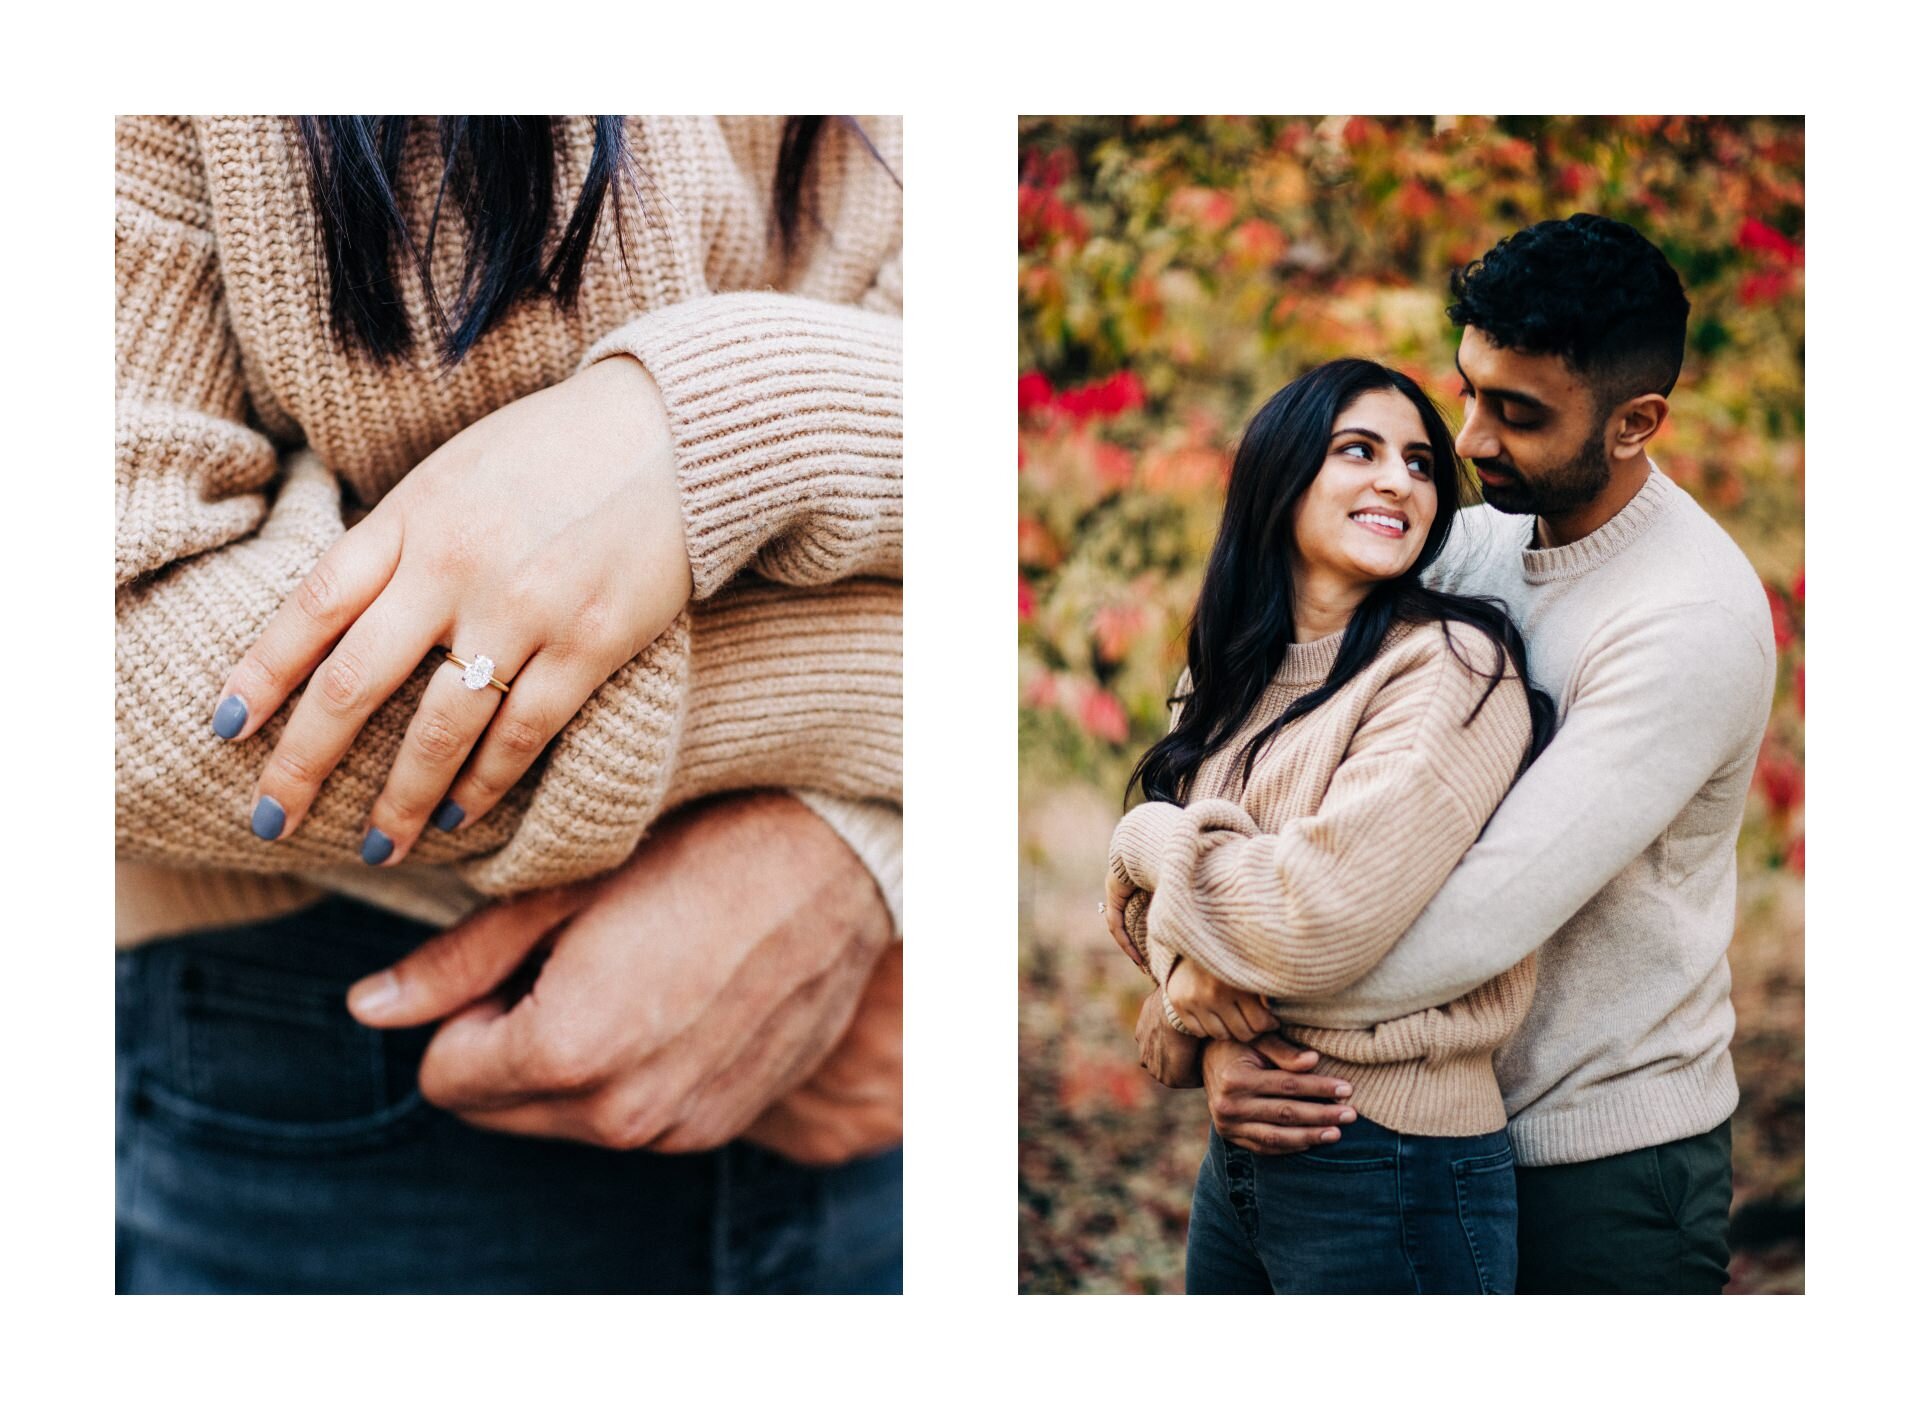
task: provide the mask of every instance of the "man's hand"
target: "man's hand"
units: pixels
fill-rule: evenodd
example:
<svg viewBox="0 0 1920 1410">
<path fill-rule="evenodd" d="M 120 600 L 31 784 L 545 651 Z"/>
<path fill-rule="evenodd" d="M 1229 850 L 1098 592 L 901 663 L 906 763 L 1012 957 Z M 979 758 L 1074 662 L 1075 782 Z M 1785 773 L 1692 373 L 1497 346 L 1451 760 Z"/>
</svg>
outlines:
<svg viewBox="0 0 1920 1410">
<path fill-rule="evenodd" d="M 769 1108 L 747 1130 L 744 1137 L 804 1165 L 834 1165 L 890 1149 L 902 1140 L 902 945 L 890 946 L 876 966 L 852 1023 L 841 1042 L 807 1081 Z"/>
<path fill-rule="evenodd" d="M 745 1132 L 764 1111 L 809 1077 L 845 1034 L 874 965 L 891 938 L 891 922 L 870 874 L 830 827 L 790 795 L 767 793 L 724 798 L 681 811 L 661 823 L 622 869 L 593 883 L 498 904 L 425 944 L 390 970 L 361 981 L 348 997 L 356 1017 L 376 1027 L 410 1026 L 445 1018 L 424 1056 L 419 1081 L 426 1098 L 479 1127 L 526 1135 L 567 1138 L 605 1146 L 679 1152 L 717 1147 Z M 551 950 L 525 994 L 500 988 L 541 946 L 551 932 Z"/>
<path fill-rule="evenodd" d="M 1159 1084 L 1172 1088 L 1192 1088 L 1202 1085 L 1201 1056 L 1205 1044 L 1203 1039 L 1177 1032 L 1166 1021 L 1161 992 L 1157 987 L 1145 999 L 1137 1019 L 1134 1034 L 1141 1058 L 1140 1064 Z"/>
<path fill-rule="evenodd" d="M 1309 1074 L 1319 1055 L 1296 1048 L 1277 1035 L 1260 1036 L 1250 1045 L 1220 1039 L 1207 1044 L 1201 1066 L 1214 1128 L 1229 1143 L 1260 1154 L 1287 1154 L 1339 1140 L 1338 1126 L 1356 1118 L 1352 1108 L 1332 1104 L 1351 1095 L 1349 1083 Z"/>
</svg>

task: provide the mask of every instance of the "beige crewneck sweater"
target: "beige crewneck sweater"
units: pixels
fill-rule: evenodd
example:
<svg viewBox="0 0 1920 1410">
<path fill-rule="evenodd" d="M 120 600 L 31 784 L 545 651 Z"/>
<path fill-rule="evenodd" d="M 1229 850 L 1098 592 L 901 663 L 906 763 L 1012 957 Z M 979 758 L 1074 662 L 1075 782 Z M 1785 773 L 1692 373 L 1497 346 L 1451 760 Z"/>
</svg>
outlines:
<svg viewBox="0 0 1920 1410">
<path fill-rule="evenodd" d="M 1735 921 L 1736 840 L 1772 702 L 1776 667 L 1769 609 L 1759 580 L 1738 547 L 1691 498 L 1656 469 L 1632 502 L 1593 534 L 1559 548 L 1532 548 L 1533 519 L 1478 507 L 1464 512 L 1432 577 L 1436 586 L 1503 598 L 1528 641 L 1530 671 L 1559 704 L 1556 738 L 1517 783 L 1480 839 L 1397 945 L 1344 995 L 1283 1005 L 1283 1017 L 1332 1026 L 1364 1025 L 1466 992 L 1538 949 L 1538 995 L 1524 1022 L 1496 1057 L 1517 1155 L 1523 1166 L 1587 1161 L 1699 1134 L 1727 1119 L 1739 1099 L 1729 1048 L 1735 1024 L 1727 952 Z"/>
<path fill-rule="evenodd" d="M 1291 647 L 1247 723 L 1231 743 L 1204 760 L 1184 806 L 1150 801 L 1127 812 L 1114 833 L 1109 860 L 1115 873 L 1152 895 L 1129 908 L 1130 931 L 1144 918 L 1150 968 L 1163 984 L 1177 954 L 1241 988 L 1264 994 L 1331 995 L 1348 987 L 1386 953 L 1465 853 L 1510 785 L 1531 741 L 1525 689 L 1510 673 L 1466 724 L 1492 676 L 1493 645 L 1472 627 L 1447 629 L 1473 671 L 1450 651 L 1440 624 L 1392 627 L 1373 660 L 1335 695 L 1281 731 L 1261 752 L 1245 785 L 1238 754 L 1247 740 L 1330 674 L 1340 635 Z M 1363 1029 L 1286 1025 L 1285 1036 L 1322 1054 L 1318 1072 L 1352 1082 L 1352 1106 L 1365 1117 L 1408 1135 L 1474 1135 L 1499 1130 L 1506 1120 L 1491 1054 L 1519 1023 L 1534 990 L 1534 962 L 1525 957 L 1454 1002 L 1396 1014 Z"/>
<path fill-rule="evenodd" d="M 483 899 L 599 873 L 623 860 L 663 808 L 727 788 L 791 786 L 861 852 L 899 919 L 900 686 L 901 154 L 897 120 L 863 120 L 885 163 L 840 124 L 829 124 L 810 167 L 797 249 L 783 256 L 769 218 L 779 119 L 628 118 L 628 136 L 646 205 L 619 254 L 612 219 L 602 218 L 574 310 L 523 303 L 451 371 L 439 366 L 417 277 L 398 272 L 418 351 L 384 367 L 332 338 L 303 167 L 290 119 L 129 117 L 118 124 L 116 150 L 116 780 L 121 940 L 293 910 L 327 889 L 347 889 L 413 915 L 444 918 Z M 644 362 L 667 402 L 696 600 L 663 635 L 595 694 L 531 774 L 493 813 L 453 836 L 429 829 L 405 864 L 384 873 L 353 863 L 367 814 L 435 662 L 428 662 L 372 719 L 294 837 L 270 844 L 251 837 L 246 803 L 287 713 L 241 744 L 215 739 L 208 720 L 224 675 L 345 524 L 460 428 L 601 358 L 626 353 Z M 431 123 L 416 123 L 402 171 L 403 207 L 422 241 L 440 167 Z M 557 125 L 555 189 L 577 190 L 593 143 L 589 118 Z M 436 278 L 456 286 L 463 231 L 443 217 Z"/>
</svg>

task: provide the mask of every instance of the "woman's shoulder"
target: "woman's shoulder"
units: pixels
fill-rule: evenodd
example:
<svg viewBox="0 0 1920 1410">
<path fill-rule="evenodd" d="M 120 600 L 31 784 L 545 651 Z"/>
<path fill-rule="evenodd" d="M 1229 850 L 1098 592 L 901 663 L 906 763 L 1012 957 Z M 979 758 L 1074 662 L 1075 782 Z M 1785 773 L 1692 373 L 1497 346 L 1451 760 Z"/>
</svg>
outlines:
<svg viewBox="0 0 1920 1410">
<path fill-rule="evenodd" d="M 1497 716 L 1526 720 L 1529 716 L 1525 682 L 1514 654 L 1486 630 L 1469 622 L 1434 620 L 1399 624 L 1384 641 L 1376 664 L 1382 668 L 1381 694 L 1407 706 L 1407 724 L 1419 723 L 1445 734 L 1467 728 L 1466 715 L 1472 712 L 1476 719 L 1490 711 Z M 1462 711 L 1449 708 L 1456 703 L 1464 705 Z"/>
</svg>

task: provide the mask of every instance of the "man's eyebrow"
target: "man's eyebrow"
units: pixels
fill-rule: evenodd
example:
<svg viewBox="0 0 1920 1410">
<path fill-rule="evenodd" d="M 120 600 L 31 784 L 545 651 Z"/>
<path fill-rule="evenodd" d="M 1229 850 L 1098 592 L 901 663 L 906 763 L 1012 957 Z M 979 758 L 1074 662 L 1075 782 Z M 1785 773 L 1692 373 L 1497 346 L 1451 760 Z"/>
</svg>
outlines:
<svg viewBox="0 0 1920 1410">
<path fill-rule="evenodd" d="M 1548 404 L 1538 398 L 1516 390 L 1483 386 L 1478 389 L 1478 395 L 1513 403 L 1537 411 L 1546 412 L 1550 410 Z M 1473 384 L 1462 369 L 1456 352 L 1454 363 L 1457 373 L 1466 387 L 1472 390 Z"/>
</svg>

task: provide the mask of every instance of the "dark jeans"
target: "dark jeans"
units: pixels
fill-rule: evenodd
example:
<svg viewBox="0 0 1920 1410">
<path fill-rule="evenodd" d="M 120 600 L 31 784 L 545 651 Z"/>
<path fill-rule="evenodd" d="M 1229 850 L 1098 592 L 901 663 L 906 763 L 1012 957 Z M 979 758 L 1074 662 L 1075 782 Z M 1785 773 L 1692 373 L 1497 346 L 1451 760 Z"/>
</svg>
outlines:
<svg viewBox="0 0 1920 1410">
<path fill-rule="evenodd" d="M 1521 1261 L 1518 1290 L 1522 1293 L 1673 1293 L 1718 1294 L 1728 1279 L 1731 1178 L 1731 1121 L 1701 1135 L 1591 1161 L 1523 1169 L 1519 1173 Z"/>
<path fill-rule="evenodd" d="M 1227 1144 L 1215 1131 L 1196 1184 L 1188 1235 L 1186 1285 L 1188 1293 L 1512 1293 L 1517 1259 L 1514 1155 L 1505 1132 L 1466 1138 L 1406 1136 L 1360 1117 L 1342 1131 L 1341 1141 L 1310 1153 L 1263 1157 Z"/>
<path fill-rule="evenodd" d="M 428 928 L 340 899 L 287 918 L 150 945 L 118 957 L 116 1199 L 118 1292 L 899 1292 L 902 1170 L 900 1151 L 822 1171 L 799 1166 L 743 1142 L 693 1157 L 625 1152 L 482 1132 L 423 1102 L 414 1077 L 432 1028 L 385 1034 L 357 1025 L 343 1005 L 349 982 L 400 957 L 432 932 Z"/>
</svg>

